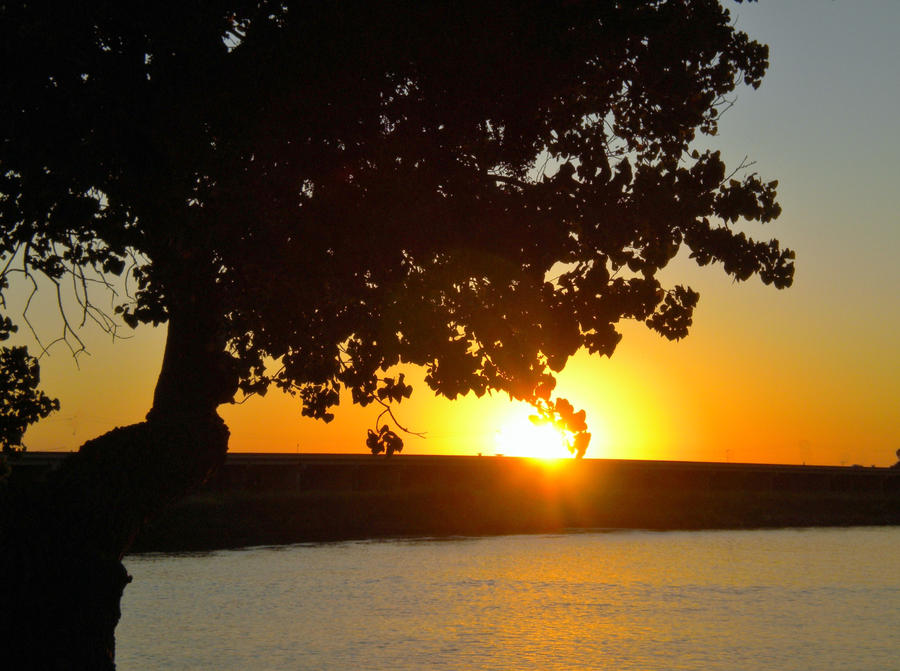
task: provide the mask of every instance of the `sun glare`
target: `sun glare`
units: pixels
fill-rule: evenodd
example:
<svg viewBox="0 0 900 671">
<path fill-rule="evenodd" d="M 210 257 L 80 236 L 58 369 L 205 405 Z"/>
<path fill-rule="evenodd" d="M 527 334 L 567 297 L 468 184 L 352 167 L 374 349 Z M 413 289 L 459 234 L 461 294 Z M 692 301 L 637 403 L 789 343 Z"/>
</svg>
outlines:
<svg viewBox="0 0 900 671">
<path fill-rule="evenodd" d="M 565 436 L 561 431 L 549 424 L 534 425 L 528 418 L 529 412 L 517 413 L 506 421 L 496 434 L 496 453 L 508 456 L 515 456 L 546 459 L 563 458 L 568 458 L 573 455 L 568 449 Z"/>
</svg>

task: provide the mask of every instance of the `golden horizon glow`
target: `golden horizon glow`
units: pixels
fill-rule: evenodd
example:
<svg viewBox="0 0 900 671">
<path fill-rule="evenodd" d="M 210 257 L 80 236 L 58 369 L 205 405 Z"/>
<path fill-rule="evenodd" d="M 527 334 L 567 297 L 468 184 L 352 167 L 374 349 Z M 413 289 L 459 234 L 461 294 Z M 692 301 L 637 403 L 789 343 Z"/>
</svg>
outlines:
<svg viewBox="0 0 900 671">
<path fill-rule="evenodd" d="M 535 412 L 525 405 L 519 405 L 509 413 L 495 434 L 496 453 L 506 456 L 524 457 L 548 460 L 573 457 L 567 446 L 567 437 L 563 431 L 548 423 L 535 424 L 528 418 Z"/>
</svg>

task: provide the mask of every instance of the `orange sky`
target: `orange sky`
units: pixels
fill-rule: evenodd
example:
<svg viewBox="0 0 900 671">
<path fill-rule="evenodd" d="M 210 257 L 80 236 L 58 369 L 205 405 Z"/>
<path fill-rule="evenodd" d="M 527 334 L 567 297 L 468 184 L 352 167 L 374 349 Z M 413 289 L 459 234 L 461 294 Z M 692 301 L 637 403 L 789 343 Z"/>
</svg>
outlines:
<svg viewBox="0 0 900 671">
<path fill-rule="evenodd" d="M 732 165 L 748 154 L 763 177 L 779 179 L 783 215 L 775 224 L 750 231 L 765 238 L 774 236 L 798 252 L 796 285 L 783 293 L 754 281 L 734 285 L 719 268 L 697 269 L 681 259 L 666 271 L 669 282 L 689 283 L 702 294 L 691 336 L 678 343 L 667 342 L 639 325 L 626 324 L 624 338 L 612 360 L 576 355 L 562 375 L 558 392 L 586 411 L 594 439 L 586 456 L 599 457 L 827 464 L 891 465 L 900 446 L 900 352 L 897 345 L 900 235 L 894 198 L 900 140 L 893 114 L 900 104 L 900 50 L 892 32 L 900 22 L 900 3 L 870 3 L 862 13 L 850 3 L 795 2 L 733 7 L 739 26 L 771 47 L 772 69 L 758 92 L 744 91 L 723 120 L 715 142 Z M 66 351 L 58 347 L 41 361 L 45 390 L 62 401 L 62 410 L 29 430 L 25 441 L 31 450 L 76 449 L 83 441 L 117 425 L 140 421 L 149 405 L 161 358 L 163 332 L 147 328 L 112 346 L 105 335 L 85 330 L 90 356 L 81 356 L 79 371 Z M 275 393 L 221 410 L 232 431 L 232 451 L 364 452 L 365 429 L 373 424 L 378 410 L 343 406 L 330 426 L 303 419 L 292 401 Z M 415 393 L 398 408 L 401 421 L 428 438 L 406 438 L 406 453 L 511 453 L 497 437 L 509 433 L 513 418 L 522 423 L 527 412 L 501 397 L 448 401 L 435 398 L 412 370 Z M 35 316 L 44 339 L 51 339 L 55 327 Z"/>
</svg>

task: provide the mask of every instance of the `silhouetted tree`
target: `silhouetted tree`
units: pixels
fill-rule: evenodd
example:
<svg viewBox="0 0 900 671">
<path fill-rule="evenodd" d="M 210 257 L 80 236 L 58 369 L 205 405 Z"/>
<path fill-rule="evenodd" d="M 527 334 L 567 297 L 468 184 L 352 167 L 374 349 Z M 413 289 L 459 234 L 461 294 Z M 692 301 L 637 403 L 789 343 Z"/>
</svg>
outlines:
<svg viewBox="0 0 900 671">
<path fill-rule="evenodd" d="M 83 317 L 110 325 L 95 296 L 107 280 L 125 276 L 132 293 L 118 298 L 115 310 L 128 325 L 167 323 L 169 335 L 148 421 L 115 430 L 85 444 L 27 504 L 12 502 L 2 521 L 0 647 L 4 654 L 32 656 L 32 669 L 64 659 L 68 667 L 109 668 L 120 594 L 128 578 L 119 561 L 146 517 L 201 483 L 225 458 L 228 434 L 215 409 L 239 393 L 262 393 L 273 385 L 298 396 L 305 415 L 328 421 L 343 389 L 359 404 L 391 400 L 384 372 L 401 362 L 424 366 L 429 387 L 447 397 L 498 390 L 537 403 L 547 418 L 575 421 L 580 452 L 587 443 L 582 416 L 552 397 L 554 375 L 579 348 L 610 356 L 620 338 L 615 325 L 622 319 L 640 320 L 669 339 L 686 336 L 698 295 L 686 286 L 663 287 L 656 276 L 683 247 L 700 264 L 721 263 L 739 281 L 755 275 L 780 288 L 791 284 L 793 253 L 741 233 L 738 221 L 768 222 L 779 214 L 774 183 L 740 169 L 729 175 L 718 151 L 692 149 L 697 134 L 715 135 L 718 114 L 740 82 L 756 88 L 767 66 L 767 49 L 736 29 L 727 11 L 714 0 L 610 2 L 296 3 L 290 0 L 60 3 L 37 0 L 0 4 L 0 40 L 5 75 L 0 80 L 0 250 L 3 272 L 73 283 Z"/>
<path fill-rule="evenodd" d="M 59 408 L 58 400 L 49 398 L 39 390 L 40 372 L 38 361 L 27 353 L 27 347 L 0 348 L 0 450 L 4 454 L 24 451 L 23 437 L 28 426 Z"/>
<path fill-rule="evenodd" d="M 25 432 L 29 425 L 47 416 L 55 410 L 59 410 L 59 401 L 48 397 L 37 388 L 40 382 L 40 368 L 37 359 L 29 355 L 26 347 L 0 347 L 0 488 L 4 485 L 4 481 L 10 473 L 10 465 L 7 459 L 10 455 L 16 456 L 25 451 L 26 447 L 23 442 Z M 6 319 L 0 322 L 0 341 L 5 340 L 15 327 Z"/>
</svg>

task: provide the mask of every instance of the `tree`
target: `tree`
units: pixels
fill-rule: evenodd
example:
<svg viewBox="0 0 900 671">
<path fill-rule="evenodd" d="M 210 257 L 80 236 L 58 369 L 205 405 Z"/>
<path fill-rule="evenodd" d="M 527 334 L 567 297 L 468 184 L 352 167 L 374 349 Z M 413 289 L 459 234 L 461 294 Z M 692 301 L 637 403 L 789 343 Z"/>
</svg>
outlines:
<svg viewBox="0 0 900 671">
<path fill-rule="evenodd" d="M 0 347 L 0 490 L 6 485 L 5 481 L 11 471 L 7 456 L 18 456 L 27 449 L 22 440 L 29 425 L 47 416 L 54 411 L 59 409 L 59 401 L 48 397 L 37 388 L 40 382 L 40 368 L 37 359 L 29 355 L 26 347 Z M 4 327 L 14 328 L 9 322 L 0 323 L 0 342 L 8 337 L 8 332 L 4 332 Z"/>
<path fill-rule="evenodd" d="M 306 415 L 328 421 L 344 389 L 356 403 L 389 402 L 397 390 L 384 373 L 401 362 L 424 366 L 428 386 L 445 397 L 498 391 L 536 403 L 545 418 L 575 422 L 579 451 L 587 444 L 584 416 L 552 396 L 555 374 L 580 347 L 608 357 L 616 347 L 620 319 L 640 320 L 669 339 L 686 336 L 699 295 L 686 286 L 663 287 L 656 275 L 684 248 L 700 264 L 720 263 L 738 281 L 755 275 L 781 289 L 791 284 L 793 252 L 745 236 L 740 221 L 768 222 L 779 215 L 775 184 L 741 169 L 729 175 L 718 151 L 693 149 L 698 134 L 715 135 L 718 114 L 740 82 L 757 88 L 767 66 L 767 49 L 737 30 L 716 0 L 616 2 L 303 3 L 266 1 L 122 3 L 96 0 L 67 7 L 43 1 L 0 5 L 0 41 L 6 74 L 0 84 L 0 247 L 4 280 L 12 273 L 73 283 L 83 318 L 110 325 L 95 296 L 121 277 L 134 289 L 113 310 L 130 326 L 166 323 L 169 336 L 148 420 L 89 441 L 28 504 L 11 502 L 2 524 L 2 647 L 46 662 L 61 654 L 74 666 L 110 667 L 119 598 L 128 578 L 119 561 L 147 516 L 200 484 L 224 460 L 228 433 L 215 408 L 240 394 L 261 393 L 274 386 L 297 396 Z M 78 340 L 64 311 L 66 337 Z"/>
<path fill-rule="evenodd" d="M 4 455 L 24 451 L 23 437 L 28 426 L 54 411 L 60 409 L 58 399 L 51 399 L 38 389 L 40 378 L 40 369 L 38 361 L 27 354 L 27 348 L 22 346 L 0 349 L 0 416 L 0 449 Z"/>
</svg>

